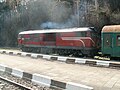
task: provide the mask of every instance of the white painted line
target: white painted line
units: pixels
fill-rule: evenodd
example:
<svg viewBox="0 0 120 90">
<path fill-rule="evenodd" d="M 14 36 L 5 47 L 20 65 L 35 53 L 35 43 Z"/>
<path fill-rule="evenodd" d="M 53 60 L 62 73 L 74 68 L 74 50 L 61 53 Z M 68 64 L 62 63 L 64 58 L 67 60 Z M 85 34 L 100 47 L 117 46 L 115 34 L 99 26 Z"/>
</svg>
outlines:
<svg viewBox="0 0 120 90">
<path fill-rule="evenodd" d="M 78 58 L 76 58 L 75 61 L 75 63 L 81 64 L 85 64 L 86 63 L 86 59 Z"/>
<path fill-rule="evenodd" d="M 6 54 L 9 54 L 9 51 L 6 51 Z"/>
<path fill-rule="evenodd" d="M 38 56 L 38 54 L 31 54 L 32 59 L 33 58 L 37 58 Z"/>
<path fill-rule="evenodd" d="M 3 50 L 0 50 L 0 53 L 3 53 Z"/>
<path fill-rule="evenodd" d="M 58 58 L 58 56 L 51 55 L 52 58 Z"/>
<path fill-rule="evenodd" d="M 71 82 L 68 82 L 66 85 L 66 89 L 64 90 L 93 90 L 93 87 L 91 87 L 84 85 Z"/>
<path fill-rule="evenodd" d="M 17 55 L 19 53 L 17 52 L 13 52 L 13 55 Z"/>
<path fill-rule="evenodd" d="M 37 74 L 33 74 L 32 81 L 39 84 L 45 85 L 49 87 L 50 87 L 51 83 L 51 79 L 53 79 L 47 76 Z"/>
<path fill-rule="evenodd" d="M 21 56 L 25 57 L 25 56 L 28 54 L 24 52 L 20 54 L 22 55 Z"/>
<path fill-rule="evenodd" d="M 111 62 L 107 61 L 97 61 L 97 65 L 100 66 L 104 66 L 109 67 L 109 63 Z"/>
<path fill-rule="evenodd" d="M 52 57 L 49 55 L 43 55 L 43 59 L 48 59 L 48 60 Z"/>
<path fill-rule="evenodd" d="M 0 71 L 3 71 L 4 72 L 6 67 L 8 66 L 0 64 Z"/>
<path fill-rule="evenodd" d="M 60 61 L 66 62 L 68 57 L 61 57 L 59 55 L 57 60 Z"/>
<path fill-rule="evenodd" d="M 11 74 L 18 77 L 22 78 L 23 74 L 23 71 L 19 69 L 14 68 L 13 67 L 12 72 Z"/>
</svg>

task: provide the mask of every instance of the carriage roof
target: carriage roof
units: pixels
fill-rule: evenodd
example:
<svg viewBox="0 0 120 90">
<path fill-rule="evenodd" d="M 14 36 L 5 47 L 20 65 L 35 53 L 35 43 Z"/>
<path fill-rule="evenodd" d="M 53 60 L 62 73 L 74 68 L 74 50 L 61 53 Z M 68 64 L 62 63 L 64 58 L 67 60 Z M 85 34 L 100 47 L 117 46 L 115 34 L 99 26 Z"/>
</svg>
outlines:
<svg viewBox="0 0 120 90">
<path fill-rule="evenodd" d="M 105 26 L 103 27 L 102 32 L 120 32 L 120 25 L 112 25 L 108 26 Z"/>
<path fill-rule="evenodd" d="M 33 30 L 20 32 L 19 34 L 31 34 L 44 33 L 53 33 L 66 32 L 75 32 L 80 31 L 81 32 L 88 31 L 92 31 L 92 29 L 88 28 L 70 28 L 68 29 L 55 29 L 41 30 Z"/>
</svg>

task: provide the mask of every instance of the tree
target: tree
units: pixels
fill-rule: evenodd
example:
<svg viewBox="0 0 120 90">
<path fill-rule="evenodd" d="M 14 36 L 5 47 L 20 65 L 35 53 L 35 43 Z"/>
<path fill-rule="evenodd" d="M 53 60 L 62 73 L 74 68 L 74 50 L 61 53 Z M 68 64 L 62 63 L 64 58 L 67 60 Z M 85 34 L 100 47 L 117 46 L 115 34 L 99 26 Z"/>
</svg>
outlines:
<svg viewBox="0 0 120 90">
<path fill-rule="evenodd" d="M 0 2 L 0 42 L 1 40 L 0 44 L 8 46 L 17 46 L 17 36 L 20 31 L 22 31 L 32 29 L 41 29 L 40 25 L 47 22 L 53 22 L 58 23 L 57 25 L 62 24 L 60 25 L 64 25 L 65 28 L 77 26 L 76 22 L 77 22 L 78 18 L 80 22 L 81 25 L 79 26 L 94 26 L 98 28 L 102 28 L 104 25 L 109 24 L 120 24 L 120 0 L 80 0 L 79 8 L 79 19 L 78 17 L 78 16 L 73 14 L 74 10 L 73 8 L 75 4 L 74 0 L 4 0 L 6 1 L 3 0 L 3 2 Z M 97 2 L 95 5 L 95 1 Z"/>
<path fill-rule="evenodd" d="M 113 12 L 120 11 L 120 0 L 109 0 L 110 7 Z"/>
</svg>

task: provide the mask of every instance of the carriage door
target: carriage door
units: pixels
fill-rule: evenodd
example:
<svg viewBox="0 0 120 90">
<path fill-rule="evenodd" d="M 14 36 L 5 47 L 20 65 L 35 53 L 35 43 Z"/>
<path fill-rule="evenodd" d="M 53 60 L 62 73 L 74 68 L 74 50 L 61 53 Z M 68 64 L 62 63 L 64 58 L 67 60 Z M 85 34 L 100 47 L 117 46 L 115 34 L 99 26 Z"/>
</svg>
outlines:
<svg viewBox="0 0 120 90">
<path fill-rule="evenodd" d="M 103 48 L 102 46 L 103 52 L 104 54 L 108 54 L 111 55 L 113 51 L 112 48 L 113 47 L 112 43 L 113 45 L 112 40 L 113 42 L 112 38 L 112 34 L 106 33 L 104 33 L 103 38 Z"/>
</svg>

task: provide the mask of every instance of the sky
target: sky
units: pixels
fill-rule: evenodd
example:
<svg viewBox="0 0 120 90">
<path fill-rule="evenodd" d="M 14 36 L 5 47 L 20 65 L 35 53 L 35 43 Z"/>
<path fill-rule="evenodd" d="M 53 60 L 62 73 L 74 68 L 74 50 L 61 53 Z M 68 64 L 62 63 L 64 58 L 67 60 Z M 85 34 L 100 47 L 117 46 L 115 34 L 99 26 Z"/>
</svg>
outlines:
<svg viewBox="0 0 120 90">
<path fill-rule="evenodd" d="M 0 2 L 3 2 L 5 0 L 0 0 Z"/>
</svg>

